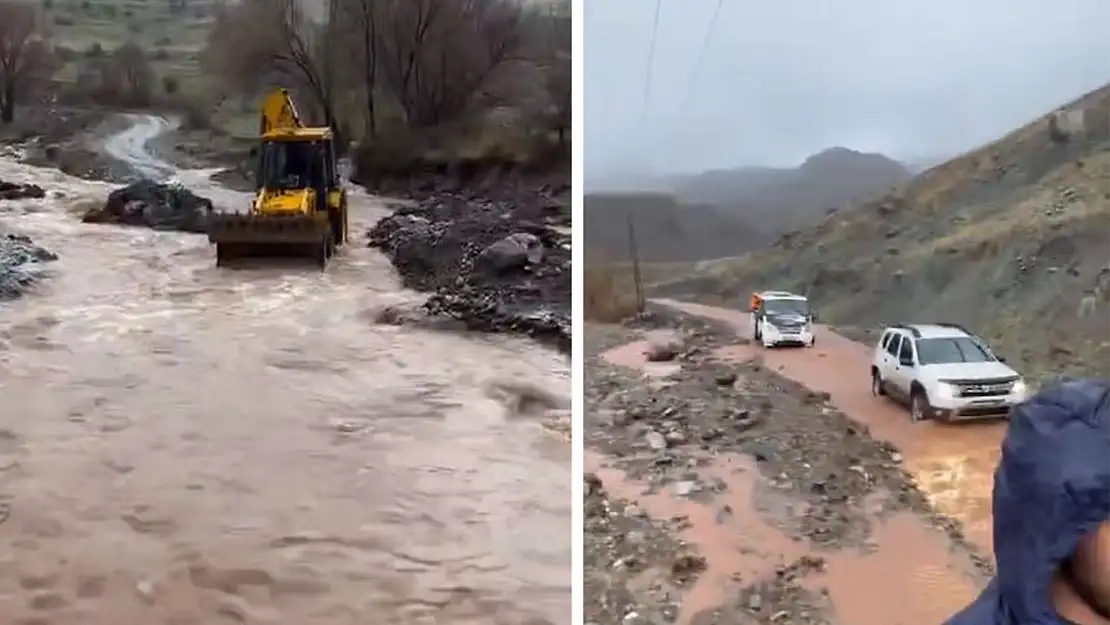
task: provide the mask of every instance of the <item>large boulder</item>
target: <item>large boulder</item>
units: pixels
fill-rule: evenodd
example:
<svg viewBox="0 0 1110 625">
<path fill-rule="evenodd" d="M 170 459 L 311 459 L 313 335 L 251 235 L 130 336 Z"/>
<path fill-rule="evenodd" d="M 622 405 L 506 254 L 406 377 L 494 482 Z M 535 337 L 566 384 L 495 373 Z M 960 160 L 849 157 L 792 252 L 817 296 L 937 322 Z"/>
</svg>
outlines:
<svg viewBox="0 0 1110 625">
<path fill-rule="evenodd" d="M 84 215 L 83 221 L 87 223 L 106 223 L 147 227 L 158 230 L 169 230 L 199 233 L 206 232 L 209 217 L 213 210 L 213 203 L 208 199 L 197 195 L 179 185 L 159 183 L 144 179 L 115 190 L 110 194 L 102 207 L 92 209 Z"/>
<path fill-rule="evenodd" d="M 533 234 L 522 232 L 517 232 L 507 236 L 485 248 L 477 257 L 476 264 L 495 272 L 502 272 L 524 268 L 530 264 L 537 264 L 542 260 L 544 249 L 543 245 L 539 238 Z"/>
<path fill-rule="evenodd" d="M 22 184 L 4 181 L 0 180 L 0 200 L 37 199 L 45 198 L 46 194 L 45 190 L 33 184 Z"/>
</svg>

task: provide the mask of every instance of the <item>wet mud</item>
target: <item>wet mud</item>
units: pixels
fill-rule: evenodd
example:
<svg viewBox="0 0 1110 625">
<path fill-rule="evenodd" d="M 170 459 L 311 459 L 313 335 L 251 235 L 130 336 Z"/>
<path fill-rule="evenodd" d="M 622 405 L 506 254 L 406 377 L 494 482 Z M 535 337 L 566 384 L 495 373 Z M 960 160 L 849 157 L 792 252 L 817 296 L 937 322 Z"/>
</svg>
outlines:
<svg viewBox="0 0 1110 625">
<path fill-rule="evenodd" d="M 388 255 L 407 287 L 432 293 L 422 308 L 431 316 L 458 321 L 461 326 L 474 331 L 523 334 L 569 354 L 571 346 L 571 237 L 565 208 L 533 193 L 521 193 L 518 197 L 493 200 L 458 194 L 444 193 L 430 198 L 417 196 L 414 204 L 398 208 L 394 213 L 378 222 L 369 233 L 370 245 Z"/>
<path fill-rule="evenodd" d="M 220 269 L 204 236 L 79 222 L 85 207 L 104 200 L 111 186 L 0 160 L 0 179 L 37 185 L 65 196 L 10 202 L 0 214 L 0 225 L 16 229 L 57 254 L 52 277 L 18 300 L 0 303 L 0 619 L 21 624 L 156 624 L 283 623 L 362 625 L 366 623 L 570 623 L 570 449 L 544 422 L 569 406 L 570 372 L 565 357 L 527 341 L 474 335 L 462 336 L 376 323 L 381 309 L 420 299 L 402 288 L 388 261 L 371 249 L 351 245 L 324 272 L 297 264 Z M 249 198 L 212 183 L 206 171 L 176 171 L 176 181 L 219 204 L 245 205 Z M 353 192 L 353 226 L 367 228 L 387 213 L 379 198 Z"/>
<path fill-rule="evenodd" d="M 911 424 L 905 408 L 886 399 L 874 397 L 870 394 L 868 372 L 873 348 L 846 338 L 827 328 L 820 328 L 820 345 L 811 352 L 803 350 L 758 350 L 765 365 L 782 375 L 818 392 L 828 393 L 833 404 L 867 429 L 876 439 L 887 442 L 899 450 L 901 461 L 920 489 L 942 515 L 957 520 L 970 541 L 986 555 L 992 554 L 991 496 L 993 473 L 999 458 L 1001 442 L 1005 433 L 1005 422 L 989 421 L 949 424 L 930 422 Z M 694 304 L 666 301 L 681 310 L 720 321 L 741 335 L 748 331 L 747 314 Z M 722 359 L 743 361 L 752 357 L 757 349 L 751 346 L 727 346 L 717 353 Z"/>
<path fill-rule="evenodd" d="M 777 623 L 914 624 L 940 622 L 972 599 L 989 574 L 989 565 L 962 536 L 959 525 L 937 514 L 902 465 L 905 453 L 873 436 L 869 427 L 842 413 L 831 394 L 797 384 L 749 352 L 729 324 L 665 312 L 632 327 L 588 327 L 587 413 L 586 417 L 587 469 L 603 492 L 652 523 L 655 549 L 641 547 L 637 558 L 657 581 L 654 592 L 603 571 L 606 563 L 621 560 L 619 545 L 586 538 L 587 580 L 594 580 L 586 595 L 587 621 L 616 624 L 633 612 L 637 623 Z M 646 356 L 659 341 L 678 341 L 674 360 L 648 363 Z M 610 599 L 603 603 L 591 603 L 591 592 Z M 622 524 L 611 517 L 603 527 Z"/>
</svg>

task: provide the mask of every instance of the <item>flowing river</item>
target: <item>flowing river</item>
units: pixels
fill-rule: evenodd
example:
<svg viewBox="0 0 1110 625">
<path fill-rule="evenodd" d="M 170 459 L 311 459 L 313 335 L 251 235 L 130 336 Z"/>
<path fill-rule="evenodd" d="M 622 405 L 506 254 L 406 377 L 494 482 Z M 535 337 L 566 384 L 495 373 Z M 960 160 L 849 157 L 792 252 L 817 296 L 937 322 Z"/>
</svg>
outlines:
<svg viewBox="0 0 1110 625">
<path fill-rule="evenodd" d="M 441 333 L 374 323 L 378 310 L 420 297 L 400 287 L 386 258 L 359 243 L 360 234 L 387 211 L 379 199 L 351 189 L 353 241 L 323 274 L 310 263 L 221 270 L 204 236 L 81 224 L 76 209 L 103 199 L 112 186 L 0 160 L 0 180 L 35 183 L 64 197 L 0 203 L 0 224 L 19 230 L 60 256 L 39 292 L 0 306 L 0 609 L 4 622 L 69 625 L 271 623 L 293 624 L 444 623 L 569 624 L 571 542 L 570 449 L 540 425 L 544 412 L 530 406 L 570 406 L 570 365 L 565 357 L 521 339 Z M 146 176 L 173 177 L 218 205 L 244 205 L 249 197 L 208 182 L 209 171 L 179 171 L 146 151 L 145 144 L 168 127 L 159 118 L 135 116 L 129 129 L 107 140 L 104 150 Z M 543 401 L 521 401 L 521 394 L 544 397 Z"/>
</svg>

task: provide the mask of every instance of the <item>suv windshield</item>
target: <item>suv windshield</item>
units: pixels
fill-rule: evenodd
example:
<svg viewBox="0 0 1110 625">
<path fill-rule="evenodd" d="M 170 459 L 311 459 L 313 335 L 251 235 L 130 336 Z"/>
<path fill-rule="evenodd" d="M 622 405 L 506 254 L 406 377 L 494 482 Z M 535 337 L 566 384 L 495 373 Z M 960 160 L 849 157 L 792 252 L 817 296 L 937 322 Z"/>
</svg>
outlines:
<svg viewBox="0 0 1110 625">
<path fill-rule="evenodd" d="M 804 316 L 809 316 L 808 302 L 804 300 L 779 299 L 777 300 L 764 300 L 764 308 L 767 313 L 772 315 L 779 314 L 796 314 Z"/>
<path fill-rule="evenodd" d="M 923 365 L 961 363 L 993 362 L 995 358 L 986 349 L 973 339 L 966 337 L 956 337 L 954 338 L 944 338 L 922 339 L 916 341 L 919 362 Z"/>
</svg>

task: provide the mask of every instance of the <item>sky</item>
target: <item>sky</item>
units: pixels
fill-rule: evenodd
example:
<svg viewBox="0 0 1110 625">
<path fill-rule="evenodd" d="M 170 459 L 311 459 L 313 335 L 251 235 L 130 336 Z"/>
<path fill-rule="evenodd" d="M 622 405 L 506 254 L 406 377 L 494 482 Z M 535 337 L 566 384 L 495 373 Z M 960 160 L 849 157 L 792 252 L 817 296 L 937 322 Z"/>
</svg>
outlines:
<svg viewBox="0 0 1110 625">
<path fill-rule="evenodd" d="M 826 147 L 841 146 L 911 160 L 953 156 L 990 140 L 1110 80 L 1110 0 L 721 0 L 721 9 L 707 44 L 706 34 L 718 0 L 663 0 L 648 95 L 644 97 L 656 0 L 584 0 L 584 160 L 587 183 L 617 177 L 691 172 L 748 165 L 793 166 Z"/>
</svg>

